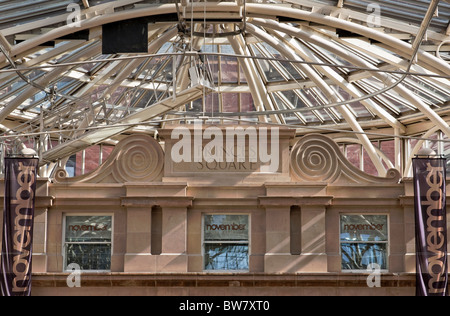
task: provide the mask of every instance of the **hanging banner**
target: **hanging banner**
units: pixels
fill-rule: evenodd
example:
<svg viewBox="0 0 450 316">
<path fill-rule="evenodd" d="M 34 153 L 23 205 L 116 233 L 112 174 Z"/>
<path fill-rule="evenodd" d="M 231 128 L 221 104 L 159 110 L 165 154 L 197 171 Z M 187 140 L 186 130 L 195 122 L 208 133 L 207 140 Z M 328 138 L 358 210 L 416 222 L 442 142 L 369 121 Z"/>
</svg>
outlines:
<svg viewBox="0 0 450 316">
<path fill-rule="evenodd" d="M 38 167 L 38 158 L 5 158 L 5 190 L 2 247 L 1 268 L 1 278 L 0 283 L 2 296 L 29 296 L 31 292 L 32 248 L 36 182 L 36 171 Z"/>
<path fill-rule="evenodd" d="M 446 159 L 442 158 L 413 158 L 414 178 L 415 212 L 416 258 L 416 296 L 446 296 L 448 279 L 447 254 L 446 202 Z"/>
</svg>

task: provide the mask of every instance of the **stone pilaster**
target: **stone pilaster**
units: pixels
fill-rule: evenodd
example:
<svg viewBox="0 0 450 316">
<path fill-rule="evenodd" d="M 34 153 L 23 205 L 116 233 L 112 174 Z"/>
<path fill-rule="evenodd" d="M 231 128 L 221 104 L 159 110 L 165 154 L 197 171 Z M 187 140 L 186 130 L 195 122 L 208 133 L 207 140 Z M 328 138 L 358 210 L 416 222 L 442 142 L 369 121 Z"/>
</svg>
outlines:
<svg viewBox="0 0 450 316">
<path fill-rule="evenodd" d="M 132 196 L 123 197 L 121 205 L 127 208 L 127 242 L 124 267 L 124 272 L 187 272 L 187 256 L 186 252 L 187 236 L 187 209 L 192 203 L 192 198 L 184 196 L 157 196 L 153 197 L 133 196 L 136 194 L 131 194 Z M 152 255 L 151 250 L 151 244 L 152 210 L 154 206 L 160 206 L 162 210 L 162 253 L 159 255 Z M 166 189 L 172 189 L 168 185 Z M 140 186 L 138 190 L 143 190 Z"/>
<path fill-rule="evenodd" d="M 287 272 L 291 273 L 300 272 L 327 272 L 327 260 L 325 236 L 326 232 L 325 218 L 326 206 L 330 204 L 332 196 L 299 197 L 269 196 L 271 197 L 260 197 L 260 205 L 265 208 L 266 216 L 266 241 L 265 272 L 269 273 L 276 272 Z M 301 232 L 301 245 L 302 247 L 300 255 L 292 255 L 290 249 L 290 241 L 291 227 L 290 218 L 292 206 L 300 206 L 301 214 L 301 227 L 297 227 Z"/>
</svg>

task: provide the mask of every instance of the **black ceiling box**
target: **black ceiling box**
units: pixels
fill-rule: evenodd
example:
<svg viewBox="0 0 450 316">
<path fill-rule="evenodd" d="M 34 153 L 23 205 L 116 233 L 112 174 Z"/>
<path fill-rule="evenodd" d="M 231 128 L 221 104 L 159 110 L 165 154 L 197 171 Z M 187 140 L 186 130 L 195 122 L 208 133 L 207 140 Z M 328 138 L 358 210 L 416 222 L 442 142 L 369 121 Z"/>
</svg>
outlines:
<svg viewBox="0 0 450 316">
<path fill-rule="evenodd" d="M 58 40 L 84 40 L 88 41 L 90 36 L 90 31 L 88 30 L 84 30 L 69 34 L 62 37 L 58 38 Z"/>
<path fill-rule="evenodd" d="M 336 30 L 336 34 L 341 38 L 358 38 L 365 37 L 360 34 L 356 33 L 346 30 L 337 28 Z"/>
<path fill-rule="evenodd" d="M 137 18 L 103 25 L 103 38 L 102 53 L 105 54 L 134 53 L 148 53 L 148 18 Z"/>
</svg>

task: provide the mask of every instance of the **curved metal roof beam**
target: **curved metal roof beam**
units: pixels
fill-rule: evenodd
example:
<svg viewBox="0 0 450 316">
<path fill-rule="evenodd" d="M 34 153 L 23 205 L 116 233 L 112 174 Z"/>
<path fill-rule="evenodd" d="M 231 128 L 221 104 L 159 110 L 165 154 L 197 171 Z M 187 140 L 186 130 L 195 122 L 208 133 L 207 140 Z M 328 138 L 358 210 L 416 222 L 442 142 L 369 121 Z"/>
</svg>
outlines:
<svg viewBox="0 0 450 316">
<path fill-rule="evenodd" d="M 79 28 L 74 28 L 70 26 L 61 27 L 12 47 L 12 54 L 16 55 L 45 42 L 50 41 L 73 32 L 99 26 L 103 24 L 125 19 L 144 16 L 149 16 L 176 12 L 176 7 L 173 5 L 161 5 L 159 6 L 125 11 L 96 17 L 92 19 L 81 21 Z M 271 5 L 249 4 L 250 9 L 257 11 L 263 11 L 270 7 L 271 14 L 276 19 L 278 15 L 283 16 L 286 11 L 287 16 L 300 15 L 304 18 L 310 17 L 311 20 L 319 20 L 323 23 L 328 23 L 339 24 L 338 26 L 353 31 L 351 32 L 369 33 L 364 35 L 370 38 L 383 38 L 383 42 L 406 51 L 411 50 L 411 45 L 405 43 L 393 37 L 360 25 L 350 22 L 315 13 L 307 12 L 300 10 L 287 8 L 283 5 L 282 10 L 278 6 Z M 231 10 L 238 11 L 240 7 L 233 3 L 207 4 L 207 10 L 218 10 L 226 11 Z M 432 63 L 440 63 L 440 65 L 434 65 L 435 70 L 440 71 L 442 65 L 450 69 L 446 63 L 431 55 L 420 51 L 419 55 L 424 57 L 423 60 L 434 59 Z M 204 6 L 194 5 L 194 10 L 204 10 Z M 410 57 L 410 52 L 404 54 L 406 58 Z M 444 71 L 440 73 L 449 74 Z M 3 56 L 0 56 L 1 63 Z M 423 59 L 419 57 L 419 62 Z"/>
<path fill-rule="evenodd" d="M 376 40 L 382 43 L 398 50 L 404 58 L 410 59 L 413 51 L 412 45 L 404 42 L 394 37 L 369 27 L 344 20 L 335 17 L 327 16 L 320 14 L 282 6 L 259 4 L 247 4 L 246 9 L 249 14 L 261 14 L 274 17 L 285 17 L 307 21 L 353 32 L 367 38 Z M 439 74 L 447 76 L 450 71 L 450 65 L 435 56 L 423 51 L 418 51 L 418 61 L 429 65 L 425 68 L 432 68 Z"/>
<path fill-rule="evenodd" d="M 185 60 L 177 71 L 176 80 L 174 88 L 175 93 L 188 89 L 190 83 L 189 70 L 191 66 L 191 62 L 186 62 Z M 199 51 L 204 43 L 204 39 L 200 37 L 196 37 L 190 42 L 191 50 Z M 165 114 L 162 118 L 169 120 L 176 117 L 169 114 Z M 197 29 L 193 30 L 200 32 L 204 29 L 200 26 L 196 26 Z M 164 128 L 166 124 L 166 122 L 161 123 L 161 127 Z M 185 58 L 183 57 L 177 57 L 180 58 Z"/>
<path fill-rule="evenodd" d="M 406 71 L 409 63 L 405 60 L 397 56 L 395 56 L 390 52 L 388 52 L 375 45 L 373 45 L 362 40 L 336 39 L 338 43 L 354 48 L 363 53 L 383 61 L 387 63 L 393 67 Z M 436 84 L 441 86 L 450 87 L 450 80 L 445 78 L 430 77 L 427 79 L 432 81 Z M 411 66 L 411 71 L 432 75 L 436 74 L 435 73 L 419 65 L 415 64 Z M 372 76 L 372 74 L 368 72 L 360 73 L 355 76 L 359 78 L 368 77 Z"/>
<path fill-rule="evenodd" d="M 372 7 L 372 12 L 368 5 L 367 1 L 360 1 L 360 8 L 364 12 L 350 8 L 346 8 L 347 3 L 345 3 L 343 7 L 332 6 L 325 4 L 318 3 L 317 1 L 303 0 L 284 0 L 284 2 L 311 8 L 315 8 L 315 11 L 320 10 L 328 10 L 329 15 L 342 17 L 348 20 L 358 21 L 365 24 L 370 23 L 374 24 L 374 11 L 375 7 Z M 420 27 L 419 25 L 413 25 L 413 24 L 389 17 L 384 14 L 380 14 L 380 16 L 377 16 L 378 20 L 376 21 L 380 28 L 384 28 L 411 35 L 416 35 Z M 428 38 L 435 41 L 442 41 L 449 37 L 444 34 L 434 31 L 429 31 Z M 388 8 L 384 7 L 381 7 L 381 13 L 386 12 Z M 419 23 L 423 20 L 423 16 L 416 18 Z M 400 19 L 403 17 L 397 12 L 396 12 Z M 393 10 L 391 8 L 389 13 L 393 14 Z M 377 4 L 375 1 L 373 4 Z"/>
<path fill-rule="evenodd" d="M 111 23 L 135 18 L 159 15 L 163 14 L 176 13 L 176 8 L 174 4 L 163 4 L 165 5 L 154 6 L 138 9 L 127 10 L 98 16 L 80 21 L 79 26 L 75 27 L 69 24 L 52 30 L 46 33 L 20 43 L 11 47 L 11 56 L 16 56 L 24 53 L 44 43 L 55 40 L 64 36 L 77 32 L 90 29 Z M 0 55 L 0 64 L 6 61 L 5 56 Z"/>
<path fill-rule="evenodd" d="M 359 134 L 364 132 L 354 116 L 348 109 L 346 106 L 340 106 L 336 108 L 355 132 L 361 132 L 356 135 L 363 145 L 375 166 L 380 176 L 385 176 L 386 172 L 381 160 L 374 147 L 367 135 Z M 257 28 L 251 24 L 247 24 L 247 31 L 261 40 L 267 43 L 276 49 L 290 59 L 295 60 L 300 60 L 297 54 L 289 47 L 279 40 Z M 313 80 L 331 102 L 340 102 L 341 99 L 336 92 L 332 90 L 326 82 L 308 65 L 299 64 L 299 68 L 311 79 Z"/>
<path fill-rule="evenodd" d="M 6 106 L 0 111 L 0 124 L 17 108 L 26 100 L 33 95 L 37 93 L 39 89 L 33 86 L 28 86 L 24 92 L 20 94 Z M 68 61 L 72 62 L 77 61 L 86 60 L 93 56 L 101 52 L 101 47 L 100 43 L 95 43 L 86 49 L 85 49 L 78 52 L 69 58 Z M 46 86 L 56 79 L 71 68 L 71 66 L 64 66 L 66 67 L 57 68 L 49 72 L 36 82 L 42 86 Z"/>
<path fill-rule="evenodd" d="M 143 62 L 141 59 L 137 59 L 130 62 L 128 61 L 113 62 L 110 66 L 105 69 L 105 76 L 109 76 L 111 70 L 118 66 L 121 70 L 109 85 L 107 89 L 102 93 L 102 97 L 104 97 L 108 94 L 112 94 L 119 86 L 123 81 L 127 79 L 132 72 Z M 177 34 L 177 28 L 173 28 L 168 30 L 163 34 L 159 37 L 150 42 L 149 47 L 149 52 L 153 53 L 157 52 L 160 48 Z M 93 123 L 94 117 L 97 113 L 94 113 L 94 115 L 90 115 L 85 117 L 79 124 L 79 130 L 71 134 L 71 138 L 75 139 L 88 132 L 85 128 L 89 126 Z M 95 110 L 99 112 L 99 109 Z"/>
<path fill-rule="evenodd" d="M 398 49 L 404 58 L 411 58 L 412 46 L 392 36 L 362 25 L 354 23 L 337 18 L 320 14 L 273 4 L 247 4 L 246 9 L 248 14 L 262 14 L 266 16 L 270 16 L 274 19 L 281 16 L 313 22 L 320 24 L 350 31 L 381 42 L 393 48 Z M 105 24 L 133 18 L 173 13 L 177 13 L 175 4 L 162 4 L 164 5 L 153 6 L 117 12 L 96 17 L 81 21 L 79 27 L 75 28 L 72 26 L 68 25 L 55 29 L 44 34 L 11 47 L 11 56 L 18 55 L 41 44 L 75 32 L 100 26 Z M 441 74 L 446 75 L 450 72 L 450 65 L 436 57 L 423 51 L 419 51 L 418 60 L 426 64 Z M 224 18 L 226 18 L 226 12 L 230 11 L 235 12 L 239 12 L 240 8 L 236 3 L 207 3 L 206 7 L 203 3 L 193 3 L 193 11 L 200 11 L 220 11 L 224 12 Z M 0 56 L 0 63 L 5 62 L 4 56 Z"/>
<path fill-rule="evenodd" d="M 248 4 L 247 9 L 249 13 L 263 13 L 275 18 L 278 16 L 285 16 L 307 20 L 344 29 L 350 30 L 356 33 L 385 42 L 402 50 L 404 55 L 408 57 L 408 52 L 412 50 L 411 45 L 405 43 L 388 35 L 354 23 L 331 17 L 315 13 L 307 12 L 297 9 L 292 9 L 284 6 L 261 4 Z M 65 26 L 51 31 L 47 33 L 12 47 L 12 52 L 17 55 L 35 47 L 40 44 L 80 30 L 92 28 L 103 24 L 136 17 L 172 13 L 176 12 L 176 5 L 168 4 L 142 8 L 108 14 L 85 20 L 80 22 L 80 28 L 74 28 L 69 26 Z M 212 10 L 227 12 L 229 11 L 238 12 L 240 7 L 234 3 L 209 3 L 206 7 L 208 11 Z M 446 63 L 431 55 L 419 52 L 420 60 L 424 60 L 436 67 L 444 69 L 440 73 L 446 72 L 450 67 Z M 204 10 L 204 3 L 198 5 L 197 11 Z M 0 61 L 5 57 L 0 55 Z M 193 4 L 194 9 L 198 4 Z M 432 116 L 432 113 L 427 113 Z"/>
<path fill-rule="evenodd" d="M 394 169 L 395 167 L 393 163 L 392 162 L 382 150 L 376 147 L 375 148 L 376 151 L 380 157 L 386 164 L 389 169 Z M 333 138 L 333 140 L 337 143 L 342 143 L 361 144 L 360 140 L 356 138 L 346 137 L 340 137 L 338 138 Z"/>
<path fill-rule="evenodd" d="M 247 80 L 253 99 L 258 111 L 263 111 L 266 109 L 275 110 L 274 105 L 268 97 L 268 93 L 266 88 L 258 71 L 254 60 L 247 58 L 239 58 L 240 63 L 243 71 Z M 246 46 L 242 35 L 228 37 L 230 43 L 235 53 L 242 56 L 251 56 L 251 54 Z M 279 123 L 281 122 L 280 118 L 276 115 L 272 115 L 271 117 L 273 121 Z M 267 122 L 267 116 L 260 116 L 259 119 L 264 122 Z"/>
<path fill-rule="evenodd" d="M 422 147 L 425 142 L 424 140 L 419 140 L 414 147 L 415 148 L 412 148 L 410 153 L 406 160 L 405 170 L 404 172 L 405 176 L 412 176 L 412 160 L 418 152 Z M 429 138 L 438 131 L 440 130 L 438 126 L 434 126 L 423 134 L 421 137 L 425 138 Z"/>
<path fill-rule="evenodd" d="M 332 80 L 335 84 L 339 86 L 352 96 L 356 98 L 362 97 L 363 93 L 356 87 L 351 83 L 347 82 L 345 78 L 338 74 L 336 71 L 329 67 L 316 67 L 327 77 Z M 363 104 L 371 111 L 372 111 L 385 121 L 388 124 L 394 128 L 399 128 L 403 133 L 406 131 L 406 127 L 402 124 L 394 117 L 370 99 L 368 99 L 360 102 Z M 298 40 L 287 35 L 277 34 L 273 34 L 282 39 L 300 56 L 305 60 L 309 62 L 323 62 L 311 52 L 304 49 L 299 45 Z"/>
<path fill-rule="evenodd" d="M 377 69 L 372 65 L 362 60 L 339 47 L 328 40 L 327 40 L 309 32 L 290 26 L 281 24 L 270 20 L 256 19 L 251 23 L 261 26 L 275 29 L 290 35 L 315 44 L 322 47 L 359 67 Z M 444 131 L 447 136 L 450 137 L 450 127 L 440 116 L 427 105 L 411 93 L 408 89 L 401 85 L 399 85 L 393 89 L 409 102 L 415 106 L 421 111 L 432 121 Z M 374 72 L 373 76 L 376 77 L 388 85 L 392 84 L 395 80 L 384 73 Z"/>
</svg>

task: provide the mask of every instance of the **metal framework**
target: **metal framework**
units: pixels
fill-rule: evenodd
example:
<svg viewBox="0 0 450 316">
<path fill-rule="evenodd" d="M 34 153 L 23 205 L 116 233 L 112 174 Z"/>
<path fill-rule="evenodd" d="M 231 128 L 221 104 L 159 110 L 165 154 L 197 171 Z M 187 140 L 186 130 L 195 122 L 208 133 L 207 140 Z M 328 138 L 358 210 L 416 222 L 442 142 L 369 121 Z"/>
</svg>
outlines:
<svg viewBox="0 0 450 316">
<path fill-rule="evenodd" d="M 207 0 L 191 1 L 108 0 L 36 1 L 1 1 L 0 8 L 0 104 L 1 155 L 23 147 L 34 147 L 41 156 L 42 176 L 50 176 L 56 166 L 64 165 L 71 156 L 95 144 L 114 144 L 126 133 L 154 133 L 157 129 L 173 122 L 189 124 L 199 117 L 206 122 L 283 125 L 297 130 L 299 136 L 314 131 L 328 134 L 344 146 L 351 143 L 359 144 L 375 166 L 378 175 L 384 175 L 392 166 L 409 175 L 409 159 L 426 141 L 422 139 L 414 146 L 414 139 L 437 137 L 435 144 L 443 154 L 448 150 L 450 101 L 450 2 L 435 0 L 375 0 L 368 3 L 361 0 L 300 0 L 258 1 L 242 0 L 219 2 Z M 102 55 L 102 25 L 140 17 L 149 17 L 148 54 Z M 375 142 L 389 140 L 394 143 L 394 156 L 390 159 Z"/>
</svg>

